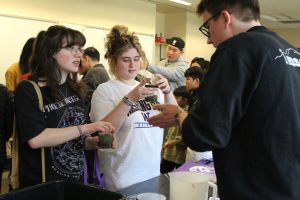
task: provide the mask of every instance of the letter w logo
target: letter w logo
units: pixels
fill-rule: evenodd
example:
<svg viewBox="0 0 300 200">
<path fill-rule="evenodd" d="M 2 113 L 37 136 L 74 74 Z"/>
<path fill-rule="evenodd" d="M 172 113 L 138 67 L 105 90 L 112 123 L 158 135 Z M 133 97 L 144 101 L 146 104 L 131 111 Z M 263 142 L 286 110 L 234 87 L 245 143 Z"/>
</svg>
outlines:
<svg viewBox="0 0 300 200">
<path fill-rule="evenodd" d="M 144 113 L 142 113 L 142 115 L 145 121 L 147 121 L 147 120 L 149 117 L 150 113 L 148 112 Z"/>
</svg>

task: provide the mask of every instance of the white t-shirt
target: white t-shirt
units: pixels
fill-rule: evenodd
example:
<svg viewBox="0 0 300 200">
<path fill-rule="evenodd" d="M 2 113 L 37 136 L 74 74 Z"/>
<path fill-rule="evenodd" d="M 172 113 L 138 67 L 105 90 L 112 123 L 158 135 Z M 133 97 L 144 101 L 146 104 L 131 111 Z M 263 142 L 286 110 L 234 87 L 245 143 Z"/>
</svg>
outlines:
<svg viewBox="0 0 300 200">
<path fill-rule="evenodd" d="M 116 138 L 118 142 L 118 146 L 116 150 L 112 152 L 107 152 L 99 151 L 101 169 L 104 173 L 107 189 L 114 191 L 127 187 L 136 183 L 144 181 L 160 175 L 160 169 L 161 151 L 163 139 L 163 129 L 149 125 L 147 121 L 148 118 L 159 113 L 157 110 L 152 110 L 151 104 L 143 100 L 139 101 L 140 108 L 136 110 L 130 110 L 123 124 L 120 129 L 116 134 Z M 126 95 L 135 87 L 139 84 L 138 82 L 133 86 L 127 85 L 117 80 L 111 80 L 98 86 L 93 95 L 91 103 L 91 111 L 90 115 L 92 122 L 100 120 L 113 110 L 125 95 Z M 158 94 L 158 102 L 163 103 L 164 99 L 162 92 L 159 89 Z"/>
</svg>

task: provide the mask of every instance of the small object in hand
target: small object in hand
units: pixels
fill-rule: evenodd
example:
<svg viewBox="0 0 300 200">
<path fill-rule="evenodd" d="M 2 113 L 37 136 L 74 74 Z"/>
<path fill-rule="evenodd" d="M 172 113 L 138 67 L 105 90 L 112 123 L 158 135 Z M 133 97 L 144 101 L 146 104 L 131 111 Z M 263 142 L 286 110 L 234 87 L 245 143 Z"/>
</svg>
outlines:
<svg viewBox="0 0 300 200">
<path fill-rule="evenodd" d="M 157 99 L 158 99 L 157 94 L 157 90 L 158 86 L 154 85 L 145 85 L 145 87 L 153 88 L 157 89 L 155 90 L 155 94 L 150 96 L 145 97 L 145 101 L 146 101 L 152 104 L 156 104 L 158 102 Z"/>
<path fill-rule="evenodd" d="M 112 148 L 113 136 L 112 134 L 104 134 L 100 133 L 98 134 L 99 140 L 98 145 L 100 149 L 107 149 Z"/>
<path fill-rule="evenodd" d="M 143 69 L 144 70 L 140 70 L 135 79 L 140 82 L 145 79 L 148 79 L 150 84 L 152 85 L 156 85 L 158 83 L 156 82 L 160 80 L 160 77 L 148 71 Z"/>
</svg>

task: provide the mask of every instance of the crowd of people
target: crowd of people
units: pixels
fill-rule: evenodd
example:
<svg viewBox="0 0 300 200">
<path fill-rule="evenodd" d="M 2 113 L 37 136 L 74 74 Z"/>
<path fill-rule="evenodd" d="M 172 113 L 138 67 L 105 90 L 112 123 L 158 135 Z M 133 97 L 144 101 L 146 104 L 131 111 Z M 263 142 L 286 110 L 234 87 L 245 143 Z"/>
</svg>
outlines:
<svg viewBox="0 0 300 200">
<path fill-rule="evenodd" d="M 100 61 L 100 52 L 92 46 L 83 49 L 86 39 L 82 33 L 64 26 L 56 25 L 39 32 L 35 38 L 30 38 L 26 43 L 22 51 L 20 61 L 13 65 L 16 72 L 12 75 L 12 66 L 7 70 L 6 77 L 8 87 L 3 86 L 14 101 L 14 105 L 6 108 L 15 108 L 7 114 L 15 112 L 16 124 L 16 130 L 19 146 L 19 188 L 28 187 L 42 182 L 40 150 L 45 148 L 45 172 L 47 181 L 60 179 L 85 183 L 96 184 L 94 177 L 97 170 L 105 176 L 105 188 L 114 191 L 157 176 L 163 171 L 164 162 L 168 162 L 168 158 L 161 160 L 161 150 L 168 146 L 164 141 L 164 129 L 149 124 L 147 120 L 160 112 L 152 109 L 154 104 L 183 104 L 187 111 L 189 101 L 189 91 L 185 89 L 185 70 L 189 68 L 182 55 L 185 43 L 181 38 L 173 37 L 166 49 L 168 57 L 165 66 L 146 66 L 149 71 L 159 69 L 161 73 L 156 73 L 155 87 L 147 87 L 151 80 L 145 79 L 139 82 L 135 80 L 138 73 L 145 65 L 146 57 L 138 38 L 135 34 L 131 33 L 126 26 L 118 25 L 113 27 L 107 37 L 105 57 L 109 64 L 109 74 Z M 98 151 L 98 132 L 112 134 L 114 139 L 112 152 Z M 27 79 L 37 84 L 42 95 L 43 109 L 39 109 L 39 99 L 33 85 Z M 187 146 L 183 144 L 183 149 L 180 164 L 184 164 Z M 12 132 L 12 123 L 9 130 L 4 131 L 9 135 L 3 138 L 2 148 Z M 185 90 L 186 99 L 179 100 L 180 88 Z M 99 169 L 95 169 L 94 161 L 98 159 L 102 160 Z M 148 101 L 146 96 L 157 95 L 155 102 Z M 202 76 L 209 65 L 203 65 L 200 69 Z M 83 75 L 79 81 L 78 75 Z M 13 101 L 6 100 L 6 104 Z M 12 117 L 5 118 L 12 121 Z"/>
<path fill-rule="evenodd" d="M 95 179 L 95 171 L 105 179 L 105 185 L 99 184 L 112 192 L 175 170 L 189 160 L 214 159 L 219 195 L 222 200 L 233 199 L 300 199 L 300 194 L 298 190 L 300 171 L 299 148 L 300 136 L 298 97 L 300 93 L 298 69 L 285 58 L 287 50 L 294 50 L 293 59 L 300 60 L 298 50 L 280 37 L 260 24 L 260 8 L 257 0 L 201 0 L 196 11 L 205 23 L 198 29 L 207 37 L 208 44 L 212 44 L 216 50 L 209 61 L 197 56 L 189 63 L 184 58 L 185 41 L 179 37 L 173 37 L 167 40 L 166 51 L 166 59 L 157 64 L 148 63 L 146 56 L 138 37 L 125 26 L 117 25 L 112 27 L 105 39 L 105 57 L 108 61 L 108 71 L 100 62 L 100 53 L 93 47 L 84 48 L 87 39 L 81 32 L 61 25 L 52 26 L 27 41 L 22 51 L 19 62 L 12 65 L 6 72 L 6 86 L 0 84 L 0 138 L 1 146 L 0 173 L 2 172 L 5 158 L 5 144 L 13 131 L 13 115 L 15 115 L 15 124 L 18 141 L 19 155 L 19 188 L 31 186 L 42 182 L 41 149 L 45 149 L 45 181 L 64 180 L 99 185 Z M 113 138 L 110 151 L 99 149 L 99 134 L 109 135 Z M 145 70 L 156 75 L 155 81 L 146 78 L 136 81 L 139 70 Z M 42 95 L 42 109 L 39 108 L 39 97 L 35 84 Z M 99 159 L 100 166 L 93 165 Z"/>
</svg>

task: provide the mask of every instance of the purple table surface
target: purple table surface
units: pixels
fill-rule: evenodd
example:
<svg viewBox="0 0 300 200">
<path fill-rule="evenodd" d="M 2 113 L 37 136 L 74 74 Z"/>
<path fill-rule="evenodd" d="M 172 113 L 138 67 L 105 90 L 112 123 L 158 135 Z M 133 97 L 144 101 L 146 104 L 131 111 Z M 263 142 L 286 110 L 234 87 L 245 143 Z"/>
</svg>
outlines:
<svg viewBox="0 0 300 200">
<path fill-rule="evenodd" d="M 186 161 L 183 165 L 175 170 L 175 172 L 181 172 L 186 171 L 200 173 L 206 174 L 210 176 L 211 176 L 211 181 L 216 182 L 216 179 L 214 165 L 213 161 L 211 160 L 204 159 L 197 162 L 190 161 Z"/>
</svg>

